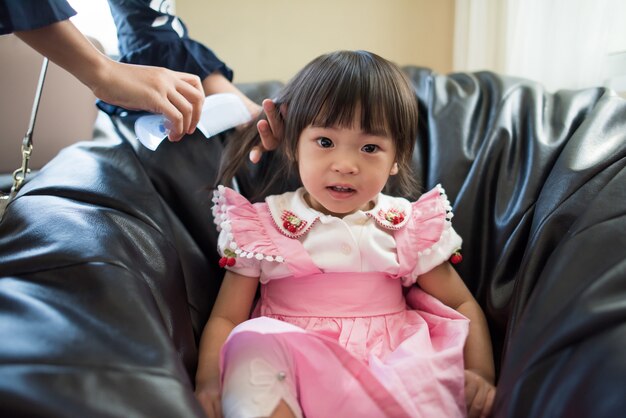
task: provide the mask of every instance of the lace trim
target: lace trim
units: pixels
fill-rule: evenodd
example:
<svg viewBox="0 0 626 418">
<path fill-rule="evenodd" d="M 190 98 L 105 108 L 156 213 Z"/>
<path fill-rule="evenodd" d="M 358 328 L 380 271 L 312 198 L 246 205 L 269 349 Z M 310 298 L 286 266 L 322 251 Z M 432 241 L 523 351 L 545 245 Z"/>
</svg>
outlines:
<svg viewBox="0 0 626 418">
<path fill-rule="evenodd" d="M 443 230 L 438 240 L 430 247 L 418 252 L 418 257 L 429 256 L 434 251 L 439 251 L 446 238 L 450 235 L 451 221 L 454 215 L 452 211 L 452 207 L 450 202 L 448 199 L 445 191 L 441 184 L 437 184 L 436 188 L 440 194 L 438 199 L 440 203 L 446 211 Z M 440 208 L 436 207 L 433 207 L 429 209 L 432 213 L 438 212 Z M 418 216 L 424 212 L 419 211 L 415 211 L 412 216 Z"/>
</svg>

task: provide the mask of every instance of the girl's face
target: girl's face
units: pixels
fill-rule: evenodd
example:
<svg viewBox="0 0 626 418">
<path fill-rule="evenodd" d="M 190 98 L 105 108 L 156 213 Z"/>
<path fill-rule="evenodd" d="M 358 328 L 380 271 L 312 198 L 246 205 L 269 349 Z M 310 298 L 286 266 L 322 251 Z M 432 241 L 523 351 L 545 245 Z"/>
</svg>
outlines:
<svg viewBox="0 0 626 418">
<path fill-rule="evenodd" d="M 383 135 L 371 135 L 362 131 L 357 123 L 353 123 L 352 128 L 338 127 L 323 128 L 310 125 L 303 130 L 299 139 L 297 151 L 297 160 L 300 177 L 304 187 L 308 193 L 309 204 L 315 209 L 323 213 L 340 217 L 360 210 L 369 210 L 373 199 L 384 187 L 390 175 L 395 175 L 398 171 L 395 159 L 396 151 L 392 138 Z"/>
</svg>

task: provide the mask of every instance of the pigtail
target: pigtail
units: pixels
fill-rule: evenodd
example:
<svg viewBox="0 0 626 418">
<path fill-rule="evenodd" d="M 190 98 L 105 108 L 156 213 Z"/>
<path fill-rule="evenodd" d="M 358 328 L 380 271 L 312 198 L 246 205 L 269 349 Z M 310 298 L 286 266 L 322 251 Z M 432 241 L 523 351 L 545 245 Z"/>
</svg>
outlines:
<svg viewBox="0 0 626 418">
<path fill-rule="evenodd" d="M 220 185 L 232 187 L 235 177 L 240 188 L 251 201 L 260 201 L 267 195 L 281 193 L 286 189 L 294 189 L 300 186 L 298 178 L 294 176 L 293 165 L 285 155 L 285 149 L 287 145 L 285 138 L 281 139 L 276 150 L 264 152 L 259 163 L 253 164 L 249 159 L 249 155 L 254 147 L 262 145 L 261 138 L 258 132 L 257 125 L 260 120 L 269 120 L 263 110 L 257 118 L 242 130 L 233 132 L 226 140 L 226 145 L 221 157 L 217 179 L 214 188 Z M 282 112 L 277 112 L 279 118 L 283 118 Z M 280 103 L 275 102 L 276 108 L 280 109 Z M 287 121 L 281 120 L 282 124 Z"/>
<path fill-rule="evenodd" d="M 226 139 L 226 145 L 221 157 L 218 175 L 214 187 L 221 185 L 232 186 L 232 182 L 235 177 L 242 169 L 246 167 L 250 153 L 254 147 L 261 144 L 261 140 L 257 128 L 257 123 L 262 120 L 267 120 L 265 113 L 261 111 L 257 118 L 240 131 L 236 131 Z"/>
</svg>

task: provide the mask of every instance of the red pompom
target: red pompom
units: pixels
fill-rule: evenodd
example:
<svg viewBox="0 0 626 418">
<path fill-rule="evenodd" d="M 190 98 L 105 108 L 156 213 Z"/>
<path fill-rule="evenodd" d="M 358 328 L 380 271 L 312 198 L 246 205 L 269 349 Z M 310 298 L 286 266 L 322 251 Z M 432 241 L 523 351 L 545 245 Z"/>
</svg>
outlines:
<svg viewBox="0 0 626 418">
<path fill-rule="evenodd" d="M 462 253 L 456 252 L 458 253 L 454 253 L 450 258 L 450 262 L 453 264 L 459 264 L 461 261 L 462 263 L 463 258 L 461 254 Z"/>
<path fill-rule="evenodd" d="M 220 268 L 224 268 L 227 265 L 228 259 L 227 257 L 221 257 L 219 261 L 219 264 Z"/>
<path fill-rule="evenodd" d="M 234 266 L 236 262 L 236 259 L 232 257 L 231 257 L 227 259 L 226 265 L 230 267 Z"/>
</svg>

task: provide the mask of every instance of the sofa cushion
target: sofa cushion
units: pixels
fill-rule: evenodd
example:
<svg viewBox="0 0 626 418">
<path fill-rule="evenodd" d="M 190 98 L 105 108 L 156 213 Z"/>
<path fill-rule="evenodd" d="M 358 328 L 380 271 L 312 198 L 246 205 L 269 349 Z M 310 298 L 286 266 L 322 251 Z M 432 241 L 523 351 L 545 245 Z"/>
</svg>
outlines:
<svg viewBox="0 0 626 418">
<path fill-rule="evenodd" d="M 626 374 L 622 351 L 626 343 L 626 251 L 626 103 L 604 88 L 548 93 L 537 83 L 487 72 L 440 75 L 424 68 L 406 67 L 406 71 L 415 88 L 421 114 L 414 162 L 425 191 L 442 182 L 455 210 L 454 227 L 464 239 L 464 261 L 456 267 L 486 312 L 494 345 L 499 377 L 494 417 L 618 416 L 626 404 L 618 389 Z M 208 140 L 197 132 L 178 143 L 164 142 L 154 153 L 142 147 L 133 135 L 133 119 L 99 119 L 94 141 L 75 145 L 63 151 L 22 189 L 0 224 L 0 340 L 0 402 L 2 415 L 77 416 L 203 416 L 192 394 L 198 339 L 214 301 L 223 273 L 217 266 L 216 235 L 210 211 L 210 197 L 224 141 L 232 140 L 230 132 Z M 271 152 L 250 174 L 238 177 L 244 194 L 249 194 L 256 181 L 274 171 Z M 273 97 L 280 83 L 248 84 L 246 93 L 257 98 Z"/>
</svg>

